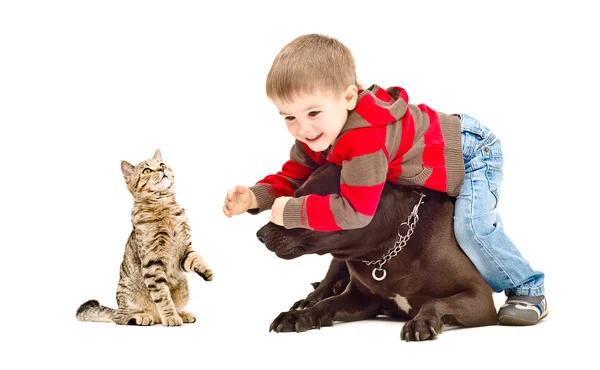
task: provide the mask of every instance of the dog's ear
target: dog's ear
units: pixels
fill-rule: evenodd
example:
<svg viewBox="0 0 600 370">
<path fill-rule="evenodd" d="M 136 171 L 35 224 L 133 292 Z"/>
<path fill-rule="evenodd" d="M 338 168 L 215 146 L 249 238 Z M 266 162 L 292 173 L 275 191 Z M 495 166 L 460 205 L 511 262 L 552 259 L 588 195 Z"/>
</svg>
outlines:
<svg viewBox="0 0 600 370">
<path fill-rule="evenodd" d="M 330 194 L 339 194 L 340 190 L 341 167 L 334 164 L 328 163 L 318 168 L 301 187 L 296 190 L 294 196 L 298 197 L 310 194 L 315 194 L 324 196 Z"/>
</svg>

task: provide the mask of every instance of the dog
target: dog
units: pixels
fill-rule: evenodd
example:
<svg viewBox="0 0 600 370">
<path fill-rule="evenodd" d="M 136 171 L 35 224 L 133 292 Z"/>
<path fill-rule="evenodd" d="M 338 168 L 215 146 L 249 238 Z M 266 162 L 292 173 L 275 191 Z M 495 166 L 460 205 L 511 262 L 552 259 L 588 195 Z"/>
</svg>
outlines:
<svg viewBox="0 0 600 370">
<path fill-rule="evenodd" d="M 401 338 L 407 341 L 421 341 L 434 338 L 441 334 L 445 323 L 470 327 L 497 324 L 497 315 L 492 296 L 493 291 L 460 248 L 454 236 L 453 223 L 454 200 L 445 194 L 425 189 L 386 183 L 376 212 L 371 222 L 363 228 L 328 232 L 322 232 L 301 228 L 287 229 L 269 222 L 257 232 L 257 239 L 280 258 L 292 259 L 308 253 L 331 254 L 333 258 L 326 276 L 306 298 L 295 303 L 289 311 L 280 313 L 272 323 L 269 330 L 277 332 L 302 332 L 323 326 L 331 326 L 336 321 L 347 322 L 367 319 L 385 315 L 406 320 L 401 332 Z M 329 164 L 318 168 L 295 193 L 296 197 L 311 194 L 325 195 L 339 192 L 341 167 Z"/>
</svg>

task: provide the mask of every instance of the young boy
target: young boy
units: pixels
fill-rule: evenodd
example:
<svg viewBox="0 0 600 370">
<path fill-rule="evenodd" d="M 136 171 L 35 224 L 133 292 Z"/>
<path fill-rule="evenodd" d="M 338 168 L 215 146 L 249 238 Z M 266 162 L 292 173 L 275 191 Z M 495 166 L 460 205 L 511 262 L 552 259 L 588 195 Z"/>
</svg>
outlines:
<svg viewBox="0 0 600 370">
<path fill-rule="evenodd" d="M 404 89 L 397 87 L 383 89 L 375 85 L 363 90 L 357 83 L 354 60 L 350 50 L 337 40 L 323 35 L 312 34 L 299 37 L 285 46 L 275 58 L 266 82 L 267 94 L 285 121 L 289 132 L 297 139 L 290 152 L 290 158 L 276 174 L 267 176 L 252 187 L 238 186 L 227 191 L 223 211 L 227 218 L 247 212 L 255 214 L 271 208 L 270 221 L 287 228 L 303 228 L 326 231 L 365 227 L 371 220 L 378 204 L 385 181 L 396 183 L 423 186 L 456 197 L 454 222 L 456 237 L 461 247 L 496 293 L 504 290 L 509 297 L 498 313 L 499 323 L 509 325 L 533 325 L 547 315 L 543 273 L 533 270 L 504 232 L 497 207 L 503 160 L 500 142 L 491 131 L 467 115 L 450 115 L 434 111 L 425 105 L 408 105 L 408 95 Z M 340 194 L 316 195 L 292 198 L 294 191 L 320 166 L 328 162 L 342 166 Z"/>
</svg>

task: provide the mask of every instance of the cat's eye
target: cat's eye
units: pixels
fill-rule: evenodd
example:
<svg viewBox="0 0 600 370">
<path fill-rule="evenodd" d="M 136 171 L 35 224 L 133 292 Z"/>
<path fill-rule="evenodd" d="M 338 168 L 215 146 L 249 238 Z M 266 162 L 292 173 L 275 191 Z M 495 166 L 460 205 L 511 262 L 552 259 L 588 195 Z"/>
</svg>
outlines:
<svg viewBox="0 0 600 370">
<path fill-rule="evenodd" d="M 143 175 L 144 174 L 146 175 L 151 173 L 152 172 L 149 168 L 145 168 L 143 171 Z"/>
<path fill-rule="evenodd" d="M 160 163 L 160 166 L 163 170 L 167 168 L 167 167 L 164 163 Z"/>
</svg>

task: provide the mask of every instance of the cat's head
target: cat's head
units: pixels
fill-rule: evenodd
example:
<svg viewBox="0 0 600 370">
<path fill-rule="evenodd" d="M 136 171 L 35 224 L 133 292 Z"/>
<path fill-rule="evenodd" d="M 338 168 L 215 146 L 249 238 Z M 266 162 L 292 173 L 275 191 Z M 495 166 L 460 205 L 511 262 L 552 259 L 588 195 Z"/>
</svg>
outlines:
<svg viewBox="0 0 600 370">
<path fill-rule="evenodd" d="M 169 194 L 173 194 L 174 176 L 170 167 L 163 163 L 160 150 L 157 149 L 152 159 L 148 159 L 140 162 L 136 167 L 126 161 L 121 161 L 121 169 L 128 189 L 135 198 L 151 198 L 159 193 L 162 195 Z"/>
</svg>

